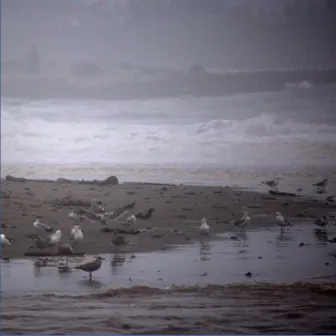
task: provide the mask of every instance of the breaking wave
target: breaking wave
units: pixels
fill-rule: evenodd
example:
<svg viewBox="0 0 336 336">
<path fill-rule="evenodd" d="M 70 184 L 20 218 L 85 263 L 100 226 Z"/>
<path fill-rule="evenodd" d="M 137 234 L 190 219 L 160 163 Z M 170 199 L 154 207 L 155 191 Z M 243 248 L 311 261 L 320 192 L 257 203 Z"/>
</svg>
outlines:
<svg viewBox="0 0 336 336">
<path fill-rule="evenodd" d="M 213 99 L 161 100 L 145 102 L 61 102 L 3 101 L 1 133 L 2 147 L 2 163 L 63 164 L 86 164 L 93 163 L 137 165 L 157 164 L 188 165 L 195 167 L 205 165 L 227 168 L 232 167 L 258 167 L 291 165 L 295 168 L 306 165 L 332 165 L 336 152 L 336 121 L 328 111 L 333 105 L 316 112 L 315 108 L 321 106 L 315 100 L 314 111 L 309 97 L 293 97 L 278 93 L 278 96 L 266 95 L 242 95 L 238 97 L 219 98 Z M 299 116 L 305 114 L 304 119 Z"/>
</svg>

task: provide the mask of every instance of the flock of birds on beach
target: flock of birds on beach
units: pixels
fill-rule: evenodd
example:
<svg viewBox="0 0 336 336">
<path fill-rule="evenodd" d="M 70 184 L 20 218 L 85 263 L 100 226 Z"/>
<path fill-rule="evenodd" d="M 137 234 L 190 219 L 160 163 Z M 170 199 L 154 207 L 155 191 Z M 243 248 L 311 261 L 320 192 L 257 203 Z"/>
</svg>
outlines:
<svg viewBox="0 0 336 336">
<path fill-rule="evenodd" d="M 149 219 L 155 210 L 152 207 L 143 213 L 131 214 L 128 212 L 135 206 L 135 202 L 122 207 L 111 212 L 107 212 L 101 201 L 94 199 L 91 202 L 91 211 L 87 211 L 83 209 L 78 209 L 70 211 L 68 215 L 75 223 L 70 230 L 68 237 L 68 242 L 60 243 L 63 234 L 61 229 L 55 231 L 50 225 L 43 223 L 37 218 L 33 223 L 33 227 L 38 230 L 48 233 L 44 238 L 39 234 L 34 234 L 26 235 L 26 237 L 32 239 L 36 248 L 40 250 L 55 249 L 54 254 L 61 256 L 68 256 L 73 254 L 75 248 L 84 238 L 84 230 L 78 223 L 84 220 L 88 220 L 92 222 L 98 222 L 106 225 L 109 220 L 121 221 L 130 225 L 136 223 L 137 219 Z M 89 273 L 89 278 L 92 279 L 92 273 L 100 269 L 102 265 L 103 257 L 99 256 L 92 261 L 75 266 L 74 268 Z M 239 218 L 230 222 L 231 226 L 244 230 L 251 220 L 251 218 L 245 209 Z M 280 227 L 281 233 L 287 228 L 293 225 L 281 212 L 276 212 L 274 216 L 275 223 Z M 116 230 L 112 229 L 113 236 L 111 242 L 117 249 L 126 246 L 128 242 L 123 235 L 119 234 Z M 314 222 L 320 232 L 324 233 L 328 224 L 328 220 L 327 216 L 323 215 Z M 206 218 L 202 218 L 199 228 L 200 235 L 210 235 L 211 229 Z M 1 233 L 1 246 L 6 247 L 14 245 L 16 241 Z M 271 188 L 277 188 L 279 183 L 279 179 L 262 182 Z M 324 179 L 314 184 L 318 188 L 326 188 L 328 183 L 328 179 Z M 66 258 L 66 263 L 61 265 L 62 268 L 68 268 L 68 258 Z M 336 244 L 336 237 L 328 241 Z M 45 260 L 38 260 L 44 264 Z"/>
</svg>

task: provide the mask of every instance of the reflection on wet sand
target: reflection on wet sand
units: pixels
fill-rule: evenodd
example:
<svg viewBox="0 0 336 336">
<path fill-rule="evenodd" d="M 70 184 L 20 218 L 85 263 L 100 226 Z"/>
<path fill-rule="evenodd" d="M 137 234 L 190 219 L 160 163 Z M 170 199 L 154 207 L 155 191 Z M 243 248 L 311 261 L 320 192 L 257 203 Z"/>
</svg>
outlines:
<svg viewBox="0 0 336 336">
<path fill-rule="evenodd" d="M 88 276 L 72 267 L 93 257 L 69 258 L 69 272 L 60 272 L 58 259 L 51 259 L 38 266 L 31 260 L 15 260 L 1 264 L 2 298 L 2 331 L 8 333 L 22 332 L 75 333 L 87 332 L 101 333 L 105 332 L 150 333 L 269 333 L 318 332 L 327 333 L 334 328 L 336 302 L 329 296 L 336 293 L 335 287 L 322 285 L 307 286 L 302 284 L 290 285 L 298 281 L 323 282 L 336 282 L 336 257 L 329 253 L 327 239 L 313 231 L 309 225 L 299 225 L 281 233 L 277 229 L 234 232 L 216 237 L 204 236 L 196 244 L 165 251 L 132 255 L 120 252 L 104 256 L 106 260 L 90 281 Z M 269 283 L 256 285 L 255 281 Z M 54 305 L 51 313 L 49 306 Z M 285 282 L 289 285 L 278 285 Z"/>
</svg>

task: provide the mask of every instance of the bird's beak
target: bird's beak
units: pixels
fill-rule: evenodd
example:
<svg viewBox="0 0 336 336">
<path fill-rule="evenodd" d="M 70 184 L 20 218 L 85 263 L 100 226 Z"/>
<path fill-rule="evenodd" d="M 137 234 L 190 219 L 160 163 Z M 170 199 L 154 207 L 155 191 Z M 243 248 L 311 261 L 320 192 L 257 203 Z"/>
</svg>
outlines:
<svg viewBox="0 0 336 336">
<path fill-rule="evenodd" d="M 105 258 L 101 257 L 102 260 L 107 260 Z"/>
</svg>

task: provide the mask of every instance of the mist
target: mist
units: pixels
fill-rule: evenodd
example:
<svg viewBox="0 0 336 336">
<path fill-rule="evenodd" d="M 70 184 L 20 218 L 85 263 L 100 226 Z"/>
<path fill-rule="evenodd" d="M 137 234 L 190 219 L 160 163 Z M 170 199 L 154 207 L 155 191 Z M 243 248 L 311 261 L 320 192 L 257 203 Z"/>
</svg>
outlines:
<svg viewBox="0 0 336 336">
<path fill-rule="evenodd" d="M 335 65 L 335 6 L 332 1 L 271 1 L 177 0 L 86 1 L 82 0 L 3 0 L 1 11 L 1 56 L 3 61 L 22 59 L 34 44 L 40 55 L 44 73 L 52 71 L 50 64 L 59 63 L 65 66 L 78 61 L 88 61 L 106 63 L 130 63 L 144 66 L 183 69 L 194 64 L 200 64 L 207 68 L 226 70 L 233 69 L 262 69 L 290 67 L 318 67 Z"/>
</svg>

